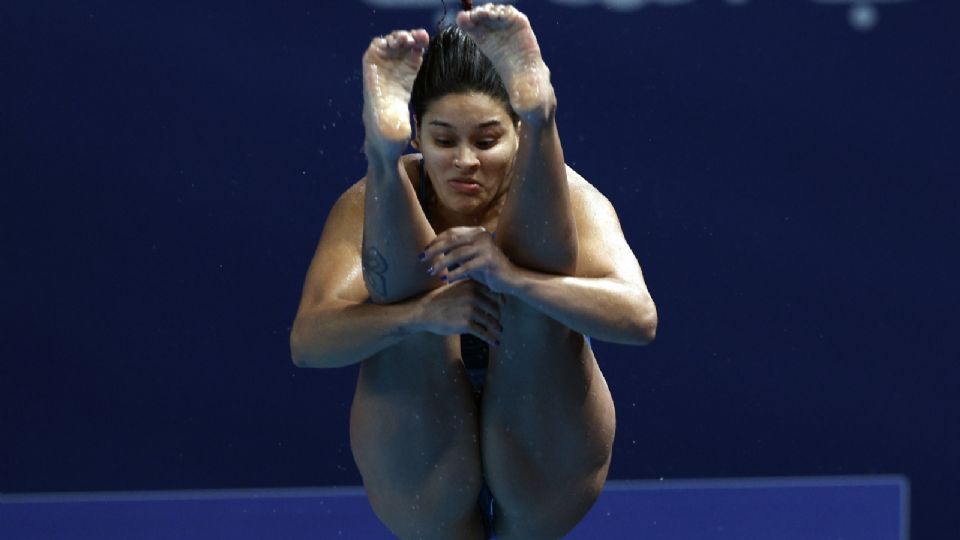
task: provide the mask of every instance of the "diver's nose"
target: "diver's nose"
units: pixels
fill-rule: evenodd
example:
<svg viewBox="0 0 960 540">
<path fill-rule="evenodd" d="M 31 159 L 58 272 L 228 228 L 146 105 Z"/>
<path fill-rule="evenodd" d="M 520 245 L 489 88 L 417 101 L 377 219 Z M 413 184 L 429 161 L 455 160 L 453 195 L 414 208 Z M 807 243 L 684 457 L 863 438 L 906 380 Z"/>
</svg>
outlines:
<svg viewBox="0 0 960 540">
<path fill-rule="evenodd" d="M 475 153 L 466 145 L 461 146 L 454 159 L 453 163 L 456 168 L 461 169 L 470 169 L 479 165 L 479 161 Z"/>
</svg>

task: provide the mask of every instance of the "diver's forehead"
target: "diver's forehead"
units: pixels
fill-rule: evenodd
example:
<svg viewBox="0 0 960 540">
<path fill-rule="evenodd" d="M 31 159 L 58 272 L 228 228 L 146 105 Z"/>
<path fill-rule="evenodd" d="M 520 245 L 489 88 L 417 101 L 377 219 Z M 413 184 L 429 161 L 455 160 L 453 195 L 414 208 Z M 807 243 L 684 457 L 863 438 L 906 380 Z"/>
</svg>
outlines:
<svg viewBox="0 0 960 540">
<path fill-rule="evenodd" d="M 497 100 L 485 94 L 477 93 L 468 94 L 450 94 L 437 99 L 428 108 L 424 115 L 424 123 L 429 126 L 435 126 L 451 129 L 482 129 L 501 126 L 509 122 L 509 115 L 504 106 Z"/>
</svg>

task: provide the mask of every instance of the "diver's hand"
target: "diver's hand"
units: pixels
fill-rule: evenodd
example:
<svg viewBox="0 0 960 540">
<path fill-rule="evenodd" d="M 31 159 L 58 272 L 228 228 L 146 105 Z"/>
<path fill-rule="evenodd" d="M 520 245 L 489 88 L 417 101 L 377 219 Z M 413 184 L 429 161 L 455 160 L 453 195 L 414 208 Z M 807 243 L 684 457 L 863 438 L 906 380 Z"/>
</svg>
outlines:
<svg viewBox="0 0 960 540">
<path fill-rule="evenodd" d="M 499 320 L 502 299 L 481 284 L 467 280 L 456 283 L 442 286 L 427 293 L 419 298 L 419 327 L 424 331 L 440 335 L 471 334 L 494 346 L 498 346 L 502 330 Z"/>
<path fill-rule="evenodd" d="M 438 235 L 427 247 L 421 257 L 429 274 L 438 275 L 448 283 L 452 283 L 469 278 L 482 284 L 495 293 L 509 293 L 518 273 L 516 267 L 494 242 L 492 235 L 484 227 L 454 227 Z"/>
</svg>

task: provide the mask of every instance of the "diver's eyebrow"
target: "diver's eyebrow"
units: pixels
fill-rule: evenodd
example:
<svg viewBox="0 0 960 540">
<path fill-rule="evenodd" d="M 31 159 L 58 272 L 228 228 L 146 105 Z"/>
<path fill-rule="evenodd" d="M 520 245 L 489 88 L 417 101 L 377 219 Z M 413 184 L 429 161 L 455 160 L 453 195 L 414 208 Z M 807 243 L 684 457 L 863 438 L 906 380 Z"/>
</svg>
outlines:
<svg viewBox="0 0 960 540">
<path fill-rule="evenodd" d="M 477 126 L 478 129 L 481 129 L 493 126 L 498 126 L 502 123 L 498 120 L 494 119 L 482 123 Z M 435 120 L 428 122 L 428 125 L 434 125 L 442 127 L 449 128 L 453 129 L 455 127 L 451 124 L 440 120 Z"/>
</svg>

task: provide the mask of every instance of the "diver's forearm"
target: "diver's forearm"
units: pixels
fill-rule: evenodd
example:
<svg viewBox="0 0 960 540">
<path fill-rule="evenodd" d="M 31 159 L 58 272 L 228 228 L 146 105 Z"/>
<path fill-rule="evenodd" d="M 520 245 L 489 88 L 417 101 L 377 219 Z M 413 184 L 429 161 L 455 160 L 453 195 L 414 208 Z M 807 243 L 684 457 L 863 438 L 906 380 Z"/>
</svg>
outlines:
<svg viewBox="0 0 960 540">
<path fill-rule="evenodd" d="M 587 278 L 545 274 L 518 267 L 508 294 L 522 301 L 577 332 L 605 341 L 627 344 L 643 345 L 653 341 L 656 332 L 657 318 L 655 305 L 646 289 L 612 278 Z"/>
<path fill-rule="evenodd" d="M 437 287 L 437 283 L 424 273 L 417 256 L 435 235 L 420 206 L 416 195 L 399 159 L 380 156 L 368 149 L 369 163 L 366 183 L 362 256 L 363 278 L 374 303 L 393 303 Z"/>
<path fill-rule="evenodd" d="M 418 319 L 419 307 L 415 301 L 387 305 L 359 304 L 344 302 L 303 312 L 298 315 L 292 328 L 290 342 L 293 362 L 299 367 L 318 368 L 330 368 L 346 366 L 358 363 L 369 357 L 419 331 Z"/>
</svg>

